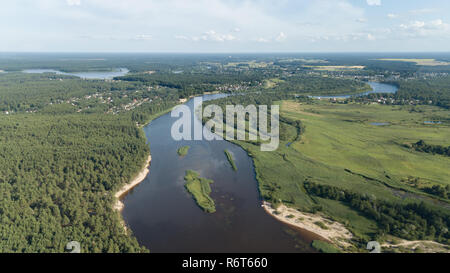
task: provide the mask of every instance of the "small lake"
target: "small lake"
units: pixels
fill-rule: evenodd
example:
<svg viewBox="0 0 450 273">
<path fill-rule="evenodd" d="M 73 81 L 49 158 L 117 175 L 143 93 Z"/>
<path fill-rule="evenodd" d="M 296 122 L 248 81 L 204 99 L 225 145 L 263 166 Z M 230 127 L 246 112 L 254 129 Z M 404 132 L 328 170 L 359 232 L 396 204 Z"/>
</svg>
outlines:
<svg viewBox="0 0 450 273">
<path fill-rule="evenodd" d="M 398 91 L 398 87 L 394 85 L 384 83 L 374 82 L 368 82 L 372 89 L 372 91 L 365 92 L 360 94 L 348 95 L 344 94 L 335 96 L 311 96 L 312 98 L 327 99 L 335 99 L 333 98 L 340 99 L 344 99 L 357 96 L 364 96 L 369 94 L 380 93 L 395 93 Z"/>
<path fill-rule="evenodd" d="M 391 124 L 387 122 L 374 122 L 369 124 L 372 124 L 370 125 L 379 126 L 387 126 Z"/>
<path fill-rule="evenodd" d="M 128 194 L 124 199 L 123 218 L 131 229 L 141 245 L 145 246 L 155 253 L 185 252 L 198 253 L 206 252 L 219 253 L 227 252 L 236 253 L 255 252 L 259 253 L 278 252 L 315 252 L 310 246 L 311 241 L 318 238 L 314 234 L 287 226 L 266 213 L 262 207 L 252 160 L 241 147 L 225 141 L 174 141 L 171 136 L 171 126 L 176 119 L 171 117 L 169 113 L 154 120 L 144 128 L 151 150 L 152 160 L 149 173 L 145 180 Z M 203 177 L 213 180 L 211 197 L 215 200 L 217 212 L 211 214 L 205 213 L 197 205 L 190 194 L 185 190 L 184 174 L 189 169 L 196 171 Z M 234 172 L 224 153 L 225 148 L 232 153 L 238 170 Z M 186 157 L 178 157 L 177 149 L 186 145 L 191 147 Z M 218 94 L 202 96 L 204 100 L 216 99 L 225 96 Z M 191 100 L 185 104 L 193 111 L 193 101 Z M 197 118 L 193 118 L 193 124 L 201 125 Z"/>
<path fill-rule="evenodd" d="M 104 80 L 108 79 L 112 79 L 115 77 L 123 76 L 127 74 L 129 70 L 125 68 L 120 68 L 110 71 L 96 71 L 82 72 L 78 72 L 68 73 L 56 70 L 50 69 L 30 69 L 24 70 L 21 72 L 26 73 L 35 73 L 39 74 L 46 73 L 54 73 L 60 75 L 67 75 L 79 77 L 85 79 L 100 79 Z"/>
<path fill-rule="evenodd" d="M 442 124 L 442 122 L 440 121 L 424 121 L 424 124 L 432 124 L 430 125 L 437 124 Z"/>
</svg>

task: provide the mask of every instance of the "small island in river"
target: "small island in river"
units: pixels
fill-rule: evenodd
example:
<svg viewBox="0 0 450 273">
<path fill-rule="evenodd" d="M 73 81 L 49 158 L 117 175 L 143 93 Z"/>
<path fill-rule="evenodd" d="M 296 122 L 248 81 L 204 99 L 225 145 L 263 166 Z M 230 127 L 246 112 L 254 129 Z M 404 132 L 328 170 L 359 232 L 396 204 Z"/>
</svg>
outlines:
<svg viewBox="0 0 450 273">
<path fill-rule="evenodd" d="M 234 161 L 233 155 L 227 150 L 224 150 L 226 156 L 228 160 L 231 165 L 232 169 L 235 171 L 237 171 L 237 167 Z"/>
<path fill-rule="evenodd" d="M 184 178 L 186 182 L 185 187 L 189 193 L 193 196 L 198 206 L 202 208 L 205 212 L 212 213 L 216 212 L 215 204 L 214 200 L 210 197 L 211 189 L 210 185 L 213 181 L 205 178 L 201 178 L 197 172 L 191 170 L 187 170 Z"/>
<path fill-rule="evenodd" d="M 190 148 L 190 146 L 184 146 L 180 148 L 177 151 L 178 155 L 181 157 L 185 156 L 187 155 Z"/>
</svg>

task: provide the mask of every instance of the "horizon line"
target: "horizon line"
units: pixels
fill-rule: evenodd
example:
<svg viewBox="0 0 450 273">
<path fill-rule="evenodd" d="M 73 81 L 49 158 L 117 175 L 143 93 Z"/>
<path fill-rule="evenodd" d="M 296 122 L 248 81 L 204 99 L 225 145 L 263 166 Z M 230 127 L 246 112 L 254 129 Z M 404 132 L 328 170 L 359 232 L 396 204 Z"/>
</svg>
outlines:
<svg viewBox="0 0 450 273">
<path fill-rule="evenodd" d="M 179 51 L 0 51 L 0 54 L 195 54 L 199 55 L 214 54 L 387 54 L 385 53 L 394 54 L 422 54 L 445 53 L 450 54 L 450 51 L 287 51 L 283 52 L 279 51 L 263 51 L 259 52 L 255 51 L 229 52 L 193 52 L 185 51 L 187 52 Z"/>
</svg>

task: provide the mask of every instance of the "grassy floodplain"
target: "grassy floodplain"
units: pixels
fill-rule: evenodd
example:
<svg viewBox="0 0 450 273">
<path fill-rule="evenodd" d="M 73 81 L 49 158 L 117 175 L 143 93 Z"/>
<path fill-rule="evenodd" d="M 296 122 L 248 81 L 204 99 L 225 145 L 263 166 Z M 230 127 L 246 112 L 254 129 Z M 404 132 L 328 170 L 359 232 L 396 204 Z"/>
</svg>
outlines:
<svg viewBox="0 0 450 273">
<path fill-rule="evenodd" d="M 318 240 L 314 240 L 312 243 L 312 247 L 322 253 L 340 253 L 339 249 L 338 249 L 331 244 Z"/>
<path fill-rule="evenodd" d="M 177 154 L 182 157 L 182 156 L 186 156 L 187 155 L 190 148 L 190 146 L 184 146 L 182 147 L 177 150 Z"/>
<path fill-rule="evenodd" d="M 184 178 L 186 182 L 185 186 L 188 192 L 192 195 L 199 207 L 201 207 L 205 212 L 212 213 L 216 212 L 215 204 L 214 200 L 210 197 L 211 189 L 210 185 L 214 182 L 211 180 L 199 177 L 199 174 L 196 172 L 191 170 L 187 170 Z"/>
<path fill-rule="evenodd" d="M 426 106 L 413 108 L 406 106 L 358 105 L 360 104 L 341 105 L 325 103 L 319 103 L 315 105 L 302 105 L 291 102 L 284 102 L 282 110 L 287 117 L 301 120 L 307 129 L 301 141 L 294 143 L 291 147 L 312 159 L 334 167 L 339 167 L 347 170 L 383 181 L 395 187 L 407 187 L 404 182 L 411 176 L 420 178 L 423 184 L 439 184 L 445 186 L 450 183 L 450 160 L 442 156 L 430 155 L 429 156 L 406 149 L 403 144 L 424 140 L 429 143 L 446 145 L 450 144 L 450 128 L 447 124 L 435 125 L 424 125 L 422 121 L 435 118 L 440 119 L 448 119 L 450 115 L 448 111 Z M 390 124 L 387 126 L 376 126 L 376 123 Z"/>
<path fill-rule="evenodd" d="M 441 155 L 425 154 L 407 148 L 404 144 L 417 142 L 420 138 L 431 144 L 450 145 L 449 112 L 444 109 L 431 106 L 397 106 L 350 104 L 340 104 L 317 100 L 313 102 L 305 103 L 290 101 L 281 102 L 281 115 L 292 120 L 300 120 L 305 128 L 299 141 L 294 130 L 288 130 L 292 135 L 281 142 L 278 150 L 274 152 L 261 152 L 259 147 L 250 143 L 238 142 L 253 158 L 261 193 L 265 199 L 275 200 L 301 210 L 313 212 L 320 210 L 335 220 L 345 224 L 356 236 L 365 240 L 371 240 L 378 229 L 378 223 L 341 202 L 309 195 L 302 184 L 306 181 L 313 181 L 320 184 L 337 187 L 377 199 L 400 204 L 404 204 L 424 201 L 438 210 L 446 210 L 441 204 L 448 204 L 448 200 L 441 199 L 440 205 L 430 201 L 440 199 L 424 192 L 421 188 L 426 186 L 439 185 L 445 186 L 450 184 L 450 158 Z M 425 120 L 443 120 L 443 124 L 425 125 Z M 412 178 L 418 178 L 419 185 L 410 183 Z M 377 126 L 372 123 L 390 123 L 386 126 Z M 291 141 L 292 145 L 284 145 Z"/>
</svg>

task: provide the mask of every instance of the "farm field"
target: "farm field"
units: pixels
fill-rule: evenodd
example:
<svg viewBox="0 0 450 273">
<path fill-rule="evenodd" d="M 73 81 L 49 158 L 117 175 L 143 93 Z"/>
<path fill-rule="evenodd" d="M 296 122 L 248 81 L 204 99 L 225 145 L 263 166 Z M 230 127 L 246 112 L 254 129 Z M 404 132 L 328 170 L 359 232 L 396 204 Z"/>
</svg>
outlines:
<svg viewBox="0 0 450 273">
<path fill-rule="evenodd" d="M 377 59 L 380 61 L 389 61 L 408 62 L 412 62 L 417 64 L 415 65 L 424 66 L 445 66 L 450 65 L 450 63 L 448 62 L 438 61 L 435 59 L 391 59 L 385 58 L 387 59 Z"/>
<path fill-rule="evenodd" d="M 311 68 L 315 70 L 322 71 L 338 71 L 355 70 L 361 70 L 365 68 L 365 66 L 322 66 L 306 65 L 302 66 L 304 67 Z"/>
</svg>

